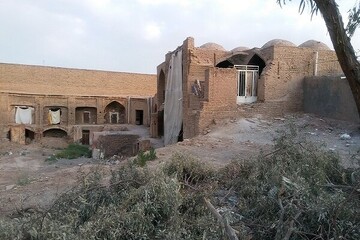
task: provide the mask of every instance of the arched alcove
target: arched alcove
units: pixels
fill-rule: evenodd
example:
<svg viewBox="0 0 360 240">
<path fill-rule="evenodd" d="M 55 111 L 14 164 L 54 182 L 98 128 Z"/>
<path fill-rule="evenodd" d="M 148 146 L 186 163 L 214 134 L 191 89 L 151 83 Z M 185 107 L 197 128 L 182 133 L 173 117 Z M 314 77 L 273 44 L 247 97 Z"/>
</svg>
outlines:
<svg viewBox="0 0 360 240">
<path fill-rule="evenodd" d="M 67 137 L 67 132 L 65 130 L 56 128 L 52 128 L 52 129 L 45 130 L 43 133 L 43 137 L 50 137 L 63 138 Z"/>
<path fill-rule="evenodd" d="M 161 70 L 159 75 L 158 84 L 158 100 L 159 104 L 161 104 L 165 102 L 165 92 L 166 86 L 165 75 L 163 70 Z"/>
<path fill-rule="evenodd" d="M 265 61 L 258 55 L 256 54 L 254 54 L 250 60 L 249 59 L 248 65 L 254 65 L 259 67 L 259 75 L 261 75 L 262 71 L 266 65 Z"/>
<path fill-rule="evenodd" d="M 114 101 L 110 103 L 105 107 L 105 123 L 110 124 L 122 124 L 126 123 L 126 113 L 125 108 L 123 105 L 116 101 Z"/>
</svg>

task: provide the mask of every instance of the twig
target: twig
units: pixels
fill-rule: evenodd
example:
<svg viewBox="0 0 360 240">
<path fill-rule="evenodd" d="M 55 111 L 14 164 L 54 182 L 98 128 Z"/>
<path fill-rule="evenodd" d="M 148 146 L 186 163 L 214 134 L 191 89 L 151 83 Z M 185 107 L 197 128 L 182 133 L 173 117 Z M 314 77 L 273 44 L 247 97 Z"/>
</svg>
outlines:
<svg viewBox="0 0 360 240">
<path fill-rule="evenodd" d="M 225 231 L 229 240 L 238 240 L 238 238 L 236 234 L 234 229 L 230 226 L 227 220 L 223 218 L 220 214 L 211 203 L 210 201 L 205 198 L 204 199 L 204 200 L 207 206 L 211 212 L 216 218 L 220 223 L 221 226 Z"/>
<path fill-rule="evenodd" d="M 321 187 L 337 188 L 348 190 L 353 191 L 351 192 L 356 192 L 360 193 L 360 189 L 358 189 L 355 187 L 347 185 L 340 185 L 328 184 L 324 184 L 320 186 L 323 186 Z"/>
<path fill-rule="evenodd" d="M 284 240 L 286 240 L 290 239 L 290 237 L 294 231 L 295 230 L 294 225 L 294 223 L 301 214 L 303 212 L 299 211 L 291 221 L 290 221 L 288 230 L 284 238 Z"/>
<path fill-rule="evenodd" d="M 284 218 L 285 210 L 282 203 L 282 201 L 279 197 L 278 202 L 278 204 L 280 208 L 280 216 L 278 225 L 276 234 L 274 239 L 276 240 L 281 239 L 281 234 L 284 223 L 283 220 Z"/>
</svg>

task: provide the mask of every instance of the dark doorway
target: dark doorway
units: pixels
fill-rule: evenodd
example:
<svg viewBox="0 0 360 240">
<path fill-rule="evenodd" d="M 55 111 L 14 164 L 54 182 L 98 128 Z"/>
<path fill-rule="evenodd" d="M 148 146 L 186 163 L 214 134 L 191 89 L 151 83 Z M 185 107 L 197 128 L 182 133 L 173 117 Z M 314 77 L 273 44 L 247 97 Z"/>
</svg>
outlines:
<svg viewBox="0 0 360 240">
<path fill-rule="evenodd" d="M 90 112 L 83 112 L 83 123 L 90 123 Z"/>
<path fill-rule="evenodd" d="M 136 125 L 143 125 L 143 110 L 136 110 Z"/>
<path fill-rule="evenodd" d="M 118 113 L 115 113 L 111 112 L 110 115 L 110 119 L 111 119 L 110 123 L 113 124 L 117 124 L 118 122 Z"/>
<path fill-rule="evenodd" d="M 164 110 L 160 111 L 158 113 L 158 136 L 163 136 L 164 134 Z"/>
<path fill-rule="evenodd" d="M 158 91 L 158 102 L 160 105 L 165 102 L 165 92 L 166 86 L 165 75 L 162 69 L 159 75 L 158 86 L 157 93 Z"/>
<path fill-rule="evenodd" d="M 82 139 L 81 141 L 83 145 L 89 145 L 90 141 L 89 142 L 90 138 L 90 130 L 82 130 Z"/>
<path fill-rule="evenodd" d="M 7 133 L 7 138 L 10 142 L 11 140 L 11 131 L 10 129 Z"/>
<path fill-rule="evenodd" d="M 26 144 L 30 144 L 35 138 L 35 133 L 33 131 L 26 129 L 25 130 L 25 142 Z"/>
</svg>

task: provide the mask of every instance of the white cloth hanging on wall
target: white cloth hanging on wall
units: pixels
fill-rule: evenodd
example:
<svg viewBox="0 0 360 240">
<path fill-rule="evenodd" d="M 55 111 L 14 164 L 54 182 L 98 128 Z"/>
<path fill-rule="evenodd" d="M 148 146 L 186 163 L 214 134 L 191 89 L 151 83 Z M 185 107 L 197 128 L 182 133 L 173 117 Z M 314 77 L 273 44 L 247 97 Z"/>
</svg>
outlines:
<svg viewBox="0 0 360 240">
<path fill-rule="evenodd" d="M 32 114 L 34 110 L 34 108 L 30 107 L 23 108 L 21 107 L 16 107 L 15 120 L 16 123 L 19 124 L 31 124 L 33 123 L 32 118 Z"/>
<path fill-rule="evenodd" d="M 182 75 L 182 50 L 179 50 L 171 55 L 171 56 L 166 83 L 165 99 L 164 114 L 164 142 L 165 146 L 167 145 L 176 143 L 178 140 L 179 133 L 181 129 L 183 117 L 183 97 L 182 86 L 183 82 Z"/>
<path fill-rule="evenodd" d="M 49 123 L 52 124 L 59 124 L 61 119 L 60 109 L 55 111 L 49 110 Z"/>
</svg>

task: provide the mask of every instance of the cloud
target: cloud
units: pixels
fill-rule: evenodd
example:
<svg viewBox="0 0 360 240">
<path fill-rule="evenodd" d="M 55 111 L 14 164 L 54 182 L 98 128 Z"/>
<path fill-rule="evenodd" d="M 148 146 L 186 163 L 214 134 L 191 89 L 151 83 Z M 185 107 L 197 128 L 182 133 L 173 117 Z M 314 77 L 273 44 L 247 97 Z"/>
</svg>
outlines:
<svg viewBox="0 0 360 240">
<path fill-rule="evenodd" d="M 0 31 L 0 62 L 9 62 L 35 64 L 44 62 L 51 65 L 81 68 L 97 68 L 107 70 L 129 71 L 155 73 L 157 65 L 164 61 L 164 55 L 181 44 L 186 37 L 191 36 L 195 38 L 195 46 L 208 42 L 215 42 L 230 50 L 238 46 L 259 47 L 273 38 L 282 38 L 299 44 L 309 39 L 314 39 L 322 41 L 331 46 L 331 42 L 321 15 L 310 21 L 310 15 L 305 11 L 302 16 L 298 12 L 298 1 L 289 2 L 282 8 L 276 4 L 276 0 L 254 0 L 250 1 L 228 0 L 122 0 L 60 0 L 56 1 L 40 0 L 13 0 L 9 1 L 0 1 L 0 20 L 2 24 Z M 345 22 L 346 11 L 352 7 L 353 1 L 341 1 L 340 3 Z M 358 32 L 353 38 L 354 49 L 360 49 Z M 139 59 L 144 59 L 140 65 Z"/>
<path fill-rule="evenodd" d="M 158 40 L 161 36 L 161 28 L 157 23 L 153 22 L 145 25 L 144 32 L 144 38 L 147 40 Z"/>
</svg>

